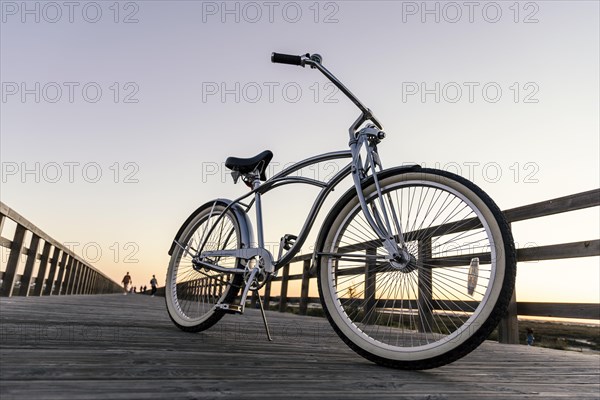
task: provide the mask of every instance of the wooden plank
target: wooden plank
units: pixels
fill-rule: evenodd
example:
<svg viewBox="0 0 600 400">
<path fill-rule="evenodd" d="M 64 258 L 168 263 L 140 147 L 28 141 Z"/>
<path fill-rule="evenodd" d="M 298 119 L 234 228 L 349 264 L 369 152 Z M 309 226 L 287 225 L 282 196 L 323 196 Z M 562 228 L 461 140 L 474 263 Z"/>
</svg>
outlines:
<svg viewBox="0 0 600 400">
<path fill-rule="evenodd" d="M 10 249 L 12 245 L 12 241 L 3 237 L 0 237 L 0 246 L 6 248 Z"/>
<path fill-rule="evenodd" d="M 45 242 L 43 247 L 36 279 L 34 289 L 32 293 L 33 296 L 41 296 L 43 291 L 45 279 L 46 272 L 48 265 L 49 257 L 52 246 L 50 242 Z"/>
<path fill-rule="evenodd" d="M 377 366 L 354 353 L 335 334 L 326 319 L 267 311 L 274 341 L 266 341 L 259 310 L 249 309 L 241 316 L 227 315 L 210 330 L 195 334 L 182 332 L 173 325 L 165 311 L 164 299 L 141 295 L 125 296 L 118 294 L 106 296 L 64 296 L 0 299 L 3 320 L 0 347 L 0 397 L 4 399 L 159 399 L 270 398 L 367 399 L 428 398 L 460 400 L 481 399 L 564 398 L 597 399 L 600 391 L 600 368 L 597 355 L 516 345 L 504 345 L 486 342 L 466 357 L 450 365 L 427 371 L 402 371 Z"/>
<path fill-rule="evenodd" d="M 66 286 L 65 284 L 65 290 L 63 294 L 68 295 L 72 294 L 73 285 L 77 275 L 77 270 L 78 260 L 74 257 L 70 256 L 70 259 L 67 265 L 68 269 L 67 270 L 67 276 L 68 278 Z"/>
<path fill-rule="evenodd" d="M 8 297 L 12 296 L 16 279 L 17 269 L 18 267 L 22 249 L 24 245 L 24 237 L 27 229 L 22 225 L 17 225 L 11 247 L 7 263 L 5 272 L 3 276 L 3 283 L 0 292 L 0 296 Z"/>
<path fill-rule="evenodd" d="M 600 240 L 588 240 L 585 241 L 517 249 L 517 261 L 521 262 L 530 261 L 550 260 L 587 257 L 600 256 Z M 423 261 L 427 265 L 435 268 L 465 266 L 470 264 L 472 258 L 478 257 L 481 264 L 485 264 L 490 263 L 491 258 L 490 253 L 475 253 L 457 256 L 453 256 L 429 258 Z M 352 275 L 359 273 L 359 268 L 349 268 L 340 274 Z"/>
<path fill-rule="evenodd" d="M 524 302 L 517 302 L 516 307 L 518 311 L 518 315 L 563 318 L 600 320 L 600 305 L 595 303 L 546 303 Z M 460 303 L 450 303 L 434 300 L 432 300 L 432 306 L 434 310 L 447 311 L 456 311 L 471 312 L 478 306 L 477 302 L 467 301 Z M 405 308 L 414 310 L 418 308 L 418 301 L 413 299 L 381 299 L 376 302 L 375 307 L 384 308 L 388 307 L 392 304 L 402 304 Z M 311 297 L 307 299 L 309 304 L 320 304 L 320 298 L 316 297 Z M 300 297 L 288 297 L 288 303 L 299 303 L 301 299 Z M 342 304 L 350 303 L 350 299 L 342 299 Z"/>
<path fill-rule="evenodd" d="M 308 297 L 307 300 L 308 304 L 318 304 L 320 307 L 320 298 L 318 297 Z M 288 303 L 293 303 L 300 304 L 300 303 L 302 299 L 301 297 L 288 297 Z"/>
<path fill-rule="evenodd" d="M 364 294 L 365 314 L 365 319 L 366 323 L 370 323 L 374 322 L 377 316 L 376 313 L 376 309 L 375 305 L 377 301 L 376 298 L 377 283 L 376 276 L 376 261 L 372 258 L 368 258 L 364 266 L 364 285 L 363 290 Z M 377 253 L 377 249 L 373 247 L 366 249 L 366 256 L 375 256 Z M 353 303 L 356 299 L 350 299 Z"/>
<path fill-rule="evenodd" d="M 61 249 L 57 247 L 54 247 L 52 259 L 50 261 L 50 268 L 46 282 L 46 286 L 44 290 L 43 294 L 47 296 L 54 294 L 52 289 L 55 283 L 56 275 L 59 263 L 59 258 L 61 255 Z"/>
<path fill-rule="evenodd" d="M 76 290 L 76 294 L 84 294 L 84 289 L 86 282 L 89 270 L 90 270 L 86 264 L 82 264 L 82 271 L 81 276 L 78 282 Z"/>
<path fill-rule="evenodd" d="M 532 219 L 566 212 L 598 206 L 600 205 L 600 188 L 571 195 L 540 202 L 527 205 L 503 211 L 508 222 L 513 222 Z"/>
<path fill-rule="evenodd" d="M 27 256 L 24 272 L 21 279 L 21 285 L 19 293 L 20 296 L 28 296 L 29 294 L 33 271 L 35 264 L 37 258 L 39 245 L 40 237 L 35 234 L 32 234 L 31 240 Z"/>
<path fill-rule="evenodd" d="M 96 271 L 92 271 L 92 276 L 90 282 L 89 291 L 88 289 L 88 294 L 96 294 L 97 292 L 97 277 L 98 275 Z"/>
<path fill-rule="evenodd" d="M 592 303 L 553 303 L 531 302 L 518 302 L 518 315 L 537 316 L 563 318 L 594 319 L 600 320 L 600 304 Z"/>
<path fill-rule="evenodd" d="M 268 280 L 265 286 L 264 290 L 263 307 L 265 310 L 269 310 L 271 298 L 271 280 Z"/>
<path fill-rule="evenodd" d="M 299 311 L 300 315 L 307 315 L 309 289 L 310 277 L 311 259 L 303 260 L 303 269 L 301 287 L 301 298 L 299 306 Z"/>
<path fill-rule="evenodd" d="M 544 246 L 517 249 L 517 257 L 518 261 L 528 261 L 551 260 L 585 257 L 600 256 L 600 240 L 587 240 L 589 241 L 584 241 Z"/>
<path fill-rule="evenodd" d="M 516 296 L 516 286 L 513 290 L 506 314 L 501 320 L 498 326 L 498 342 L 505 344 L 519 344 L 518 315 L 518 310 Z M 512 230 L 512 224 L 509 224 L 510 229 Z"/>
<path fill-rule="evenodd" d="M 418 241 L 418 257 L 417 261 L 418 277 L 418 305 L 419 323 L 418 330 L 421 332 L 431 332 L 433 327 L 432 300 L 432 285 L 433 281 L 432 268 L 425 261 L 431 258 L 431 238 L 426 238 Z"/>
<path fill-rule="evenodd" d="M 285 312 L 287 307 L 287 298 L 288 282 L 290 265 L 286 264 L 283 268 L 283 272 L 282 279 L 280 294 L 279 305 L 279 311 L 281 312 Z"/>
<path fill-rule="evenodd" d="M 74 291 L 75 294 L 81 294 L 83 293 L 83 289 L 87 275 L 88 270 L 86 265 L 81 263 L 81 267 L 80 276 L 76 284 Z"/>
<path fill-rule="evenodd" d="M 515 289 L 511 298 L 507 312 L 506 316 L 503 317 L 499 324 L 498 329 L 498 342 L 505 344 L 519 344 L 518 317 L 518 305 L 516 301 L 516 289 Z"/>
<path fill-rule="evenodd" d="M 253 291 L 251 295 L 250 306 L 251 308 L 255 308 L 258 300 L 258 293 L 257 291 Z"/>
<path fill-rule="evenodd" d="M 67 276 L 67 264 L 71 258 L 67 252 L 61 250 L 62 254 L 61 255 L 61 259 L 59 263 L 59 271 L 54 290 L 56 295 L 61 295 L 63 291 L 63 286 L 67 285 L 66 284 Z"/>
<path fill-rule="evenodd" d="M 95 275 L 95 271 L 94 271 L 90 269 L 89 272 L 88 280 L 86 283 L 86 285 L 84 294 L 90 295 L 92 292 L 93 283 Z"/>
</svg>

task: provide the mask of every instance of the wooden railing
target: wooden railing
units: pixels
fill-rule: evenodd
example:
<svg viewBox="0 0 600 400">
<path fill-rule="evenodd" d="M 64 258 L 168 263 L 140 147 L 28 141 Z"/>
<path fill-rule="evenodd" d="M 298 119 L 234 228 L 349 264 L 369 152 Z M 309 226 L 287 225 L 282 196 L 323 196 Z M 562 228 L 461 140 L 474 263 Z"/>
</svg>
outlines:
<svg viewBox="0 0 600 400">
<path fill-rule="evenodd" d="M 311 264 L 312 254 L 305 254 L 294 258 L 289 264 L 284 266 L 278 277 L 274 278 L 265 285 L 263 296 L 265 305 L 268 308 L 272 302 L 278 302 L 278 311 L 285 312 L 289 303 L 298 304 L 300 314 L 307 315 L 308 304 L 321 302 L 318 297 L 309 297 L 310 280 L 316 278 L 315 268 Z M 600 304 L 594 303 L 548 303 L 516 302 L 514 294 L 508 314 L 500 324 L 498 334 L 500 341 L 504 343 L 519 343 L 517 315 L 546 317 L 589 319 L 600 320 Z M 510 209 L 503 212 L 509 223 L 513 223 L 587 208 L 600 206 L 600 189 L 589 191 Z M 552 245 L 523 248 L 517 249 L 517 262 L 564 259 L 573 258 L 600 256 L 600 239 L 592 239 L 584 241 Z M 292 297 L 288 296 L 289 281 L 301 280 L 300 297 Z M 281 282 L 280 292 L 275 294 L 272 291 L 272 282 Z M 301 265 L 301 269 L 292 274 L 290 264 Z M 256 296 L 253 296 L 252 303 L 256 303 Z M 593 225 L 599 221 L 591 221 Z"/>
<path fill-rule="evenodd" d="M 0 246 L 9 250 L 5 270 L 0 272 L 0 296 L 37 296 L 60 295 L 117 293 L 122 291 L 120 285 L 86 262 L 5 204 L 0 201 Z M 2 231 L 7 219 L 14 221 L 16 226 L 13 238 L 9 239 L 2 236 Z M 18 274 L 22 254 L 26 257 L 25 264 L 22 274 Z M 31 232 L 31 238 L 27 244 L 25 239 L 27 232 Z M 34 276 L 35 266 L 39 259 L 39 263 L 36 276 Z"/>
</svg>

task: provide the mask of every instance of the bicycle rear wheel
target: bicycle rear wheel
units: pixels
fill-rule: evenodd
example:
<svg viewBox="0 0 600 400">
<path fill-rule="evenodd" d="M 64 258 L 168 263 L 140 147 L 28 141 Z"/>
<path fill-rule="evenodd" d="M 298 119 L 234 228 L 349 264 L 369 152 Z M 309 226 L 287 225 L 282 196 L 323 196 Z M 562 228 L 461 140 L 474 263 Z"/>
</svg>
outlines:
<svg viewBox="0 0 600 400">
<path fill-rule="evenodd" d="M 472 183 L 456 175 L 436 170 L 422 169 L 415 172 L 392 170 L 382 172 L 379 177 L 385 209 L 390 218 L 396 237 L 401 230 L 414 261 L 404 269 L 384 258 L 387 254 L 362 213 L 358 197 L 351 191 L 339 201 L 324 224 L 328 228 L 322 239 L 318 260 L 318 286 L 323 307 L 328 318 L 338 335 L 356 352 L 379 364 L 402 369 L 426 369 L 449 363 L 469 353 L 489 335 L 505 312 L 513 292 L 516 272 L 514 244 L 510 230 L 500 210 L 484 192 Z M 375 187 L 372 183 L 364 192 L 367 204 L 383 215 Z"/>
<path fill-rule="evenodd" d="M 190 332 L 197 332 L 207 329 L 219 321 L 224 315 L 223 311 L 216 308 L 216 304 L 233 302 L 244 279 L 238 274 L 218 272 L 202 268 L 195 267 L 192 263 L 192 256 L 204 251 L 221 250 L 231 250 L 240 248 L 241 244 L 240 224 L 234 212 L 228 211 L 219 219 L 226 205 L 218 203 L 207 203 L 186 225 L 175 240 L 180 244 L 174 248 L 170 261 L 166 278 L 165 293 L 167 308 L 170 318 L 180 329 Z M 240 259 L 233 257 L 221 257 L 214 263 L 227 268 L 242 268 Z M 189 251 L 184 251 L 182 246 Z"/>
</svg>

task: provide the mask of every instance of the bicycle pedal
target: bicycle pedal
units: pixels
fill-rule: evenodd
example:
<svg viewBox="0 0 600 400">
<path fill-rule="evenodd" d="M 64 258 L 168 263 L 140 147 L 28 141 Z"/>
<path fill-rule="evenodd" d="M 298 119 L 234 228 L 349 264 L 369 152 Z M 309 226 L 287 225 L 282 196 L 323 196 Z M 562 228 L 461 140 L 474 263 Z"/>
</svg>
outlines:
<svg viewBox="0 0 600 400">
<path fill-rule="evenodd" d="M 280 242 L 282 246 L 285 250 L 289 250 L 295 243 L 297 239 L 297 236 L 290 234 L 286 234 L 281 238 L 281 242 Z"/>
<path fill-rule="evenodd" d="M 217 304 L 216 308 L 221 310 L 225 313 L 232 314 L 243 314 L 244 310 L 244 309 L 241 305 L 237 304 Z"/>
</svg>

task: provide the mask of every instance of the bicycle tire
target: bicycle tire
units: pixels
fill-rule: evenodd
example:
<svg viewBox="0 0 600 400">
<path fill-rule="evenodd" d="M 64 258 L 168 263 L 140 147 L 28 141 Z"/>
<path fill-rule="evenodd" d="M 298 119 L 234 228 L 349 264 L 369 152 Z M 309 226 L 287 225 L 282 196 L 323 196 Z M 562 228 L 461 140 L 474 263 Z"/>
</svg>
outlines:
<svg viewBox="0 0 600 400">
<path fill-rule="evenodd" d="M 411 240 L 408 244 L 417 264 L 417 268 L 400 270 L 382 262 L 373 261 L 382 251 L 380 243 L 364 219 L 355 190 L 351 189 L 338 201 L 326 219 L 317 244 L 317 270 L 319 295 L 327 318 L 340 338 L 358 354 L 378 364 L 399 369 L 428 369 L 450 363 L 468 354 L 486 339 L 506 312 L 514 289 L 516 274 L 516 256 L 511 231 L 501 211 L 489 196 L 473 183 L 457 175 L 434 169 L 407 170 L 400 168 L 380 172 L 378 177 L 388 213 L 397 211 L 404 234 Z M 479 237 L 482 243 L 471 243 L 473 250 L 470 254 L 465 248 L 450 250 L 451 256 L 438 257 L 431 251 L 439 241 L 451 241 L 453 228 L 457 244 L 462 240 L 473 241 Z M 374 204 L 377 194 L 372 178 L 362 186 L 368 204 Z M 344 265 L 344 258 L 364 251 L 365 265 Z M 447 218 L 442 224 L 435 225 L 438 218 L 418 217 L 422 210 L 435 211 L 434 217 Z M 465 295 L 460 291 L 470 285 L 469 276 L 478 278 L 472 295 Z M 460 231 L 470 223 L 476 225 L 478 219 L 482 228 L 473 228 L 474 236 L 467 236 Z M 449 214 L 443 206 L 464 207 L 464 213 Z M 486 240 L 490 242 L 489 265 L 481 248 Z M 472 274 L 474 258 L 482 258 L 482 265 Z M 449 266 L 470 259 L 469 274 L 465 265 Z M 427 209 L 422 208 L 427 200 L 432 202 Z M 373 246 L 360 248 L 361 241 Z M 353 287 L 354 297 L 347 292 Z"/>
<path fill-rule="evenodd" d="M 237 295 L 244 279 L 238 274 L 219 273 L 194 267 L 191 261 L 192 257 L 179 246 L 174 246 L 167 272 L 165 290 L 165 299 L 169 316 L 175 325 L 182 330 L 188 332 L 199 332 L 207 329 L 214 325 L 224 316 L 225 312 L 215 306 L 219 303 L 232 303 Z M 219 202 L 209 202 L 199 208 L 186 222 L 179 231 L 175 240 L 198 253 L 207 250 L 238 249 L 241 245 L 240 223 L 235 213 L 228 210 L 212 231 L 210 228 L 225 209 L 226 204 Z M 242 260 L 232 257 L 222 257 L 218 262 L 220 266 L 227 266 L 233 268 L 240 268 Z M 200 242 L 207 243 L 204 247 L 199 246 Z"/>
</svg>

